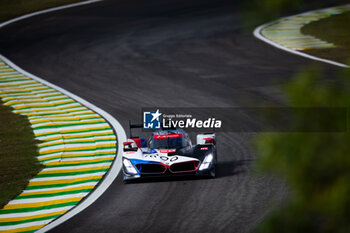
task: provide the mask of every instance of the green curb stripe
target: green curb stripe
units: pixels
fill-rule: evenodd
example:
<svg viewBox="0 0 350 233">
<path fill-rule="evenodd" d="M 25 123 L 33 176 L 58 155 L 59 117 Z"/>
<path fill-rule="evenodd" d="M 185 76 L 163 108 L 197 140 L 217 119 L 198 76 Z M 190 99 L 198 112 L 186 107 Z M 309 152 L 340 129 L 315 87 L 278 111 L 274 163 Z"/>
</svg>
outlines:
<svg viewBox="0 0 350 233">
<path fill-rule="evenodd" d="M 96 159 L 103 156 L 114 156 L 115 154 L 115 148 L 111 147 L 111 148 L 104 149 L 106 148 L 101 148 L 98 150 L 106 150 L 108 151 L 94 152 L 96 150 L 92 150 L 92 154 L 89 150 L 74 151 L 70 151 L 70 153 L 65 151 L 64 153 L 60 151 L 52 153 L 47 155 L 42 154 L 37 158 L 43 163 L 47 163 L 51 160 L 56 160 L 57 158 L 64 159 L 82 158 L 87 158 L 96 157 Z M 82 152 L 78 154 L 73 154 L 78 152 Z"/>
<path fill-rule="evenodd" d="M 23 87 L 29 87 L 38 86 L 38 84 L 37 83 L 30 80 L 26 80 L 22 81 L 16 81 L 8 82 L 4 84 L 5 83 L 0 83 L 0 87 L 5 87 L 3 88 L 8 89 L 12 88 L 15 89 L 19 88 L 16 86 L 21 85 L 23 85 Z"/>
<path fill-rule="evenodd" d="M 115 143 L 115 138 L 101 139 L 91 139 L 93 138 L 82 141 L 74 141 L 61 140 L 60 142 L 52 143 L 48 145 L 43 145 L 37 146 L 41 149 L 56 146 L 62 144 L 62 141 L 63 141 L 65 145 L 70 144 L 86 144 L 98 142 L 108 142 Z"/>
<path fill-rule="evenodd" d="M 25 75 L 24 77 L 23 75 L 24 78 L 13 78 L 9 79 L 11 78 L 5 79 L 4 77 L 1 81 L 0 79 L 0 83 L 5 83 L 17 81 L 21 81 L 30 80 L 29 78 L 25 78 Z"/>
<path fill-rule="evenodd" d="M 11 209 L 1 209 L 0 211 L 0 215 L 3 214 L 18 213 L 22 213 L 35 211 L 49 209 L 64 207 L 69 206 L 73 206 L 78 204 L 80 202 L 78 201 L 73 201 L 75 202 L 70 202 L 59 204 L 50 205 L 38 207 L 27 208 Z"/>
<path fill-rule="evenodd" d="M 46 97 L 59 96 L 64 96 L 56 91 L 46 90 L 39 93 L 31 93 L 23 94 L 5 95 L 3 94 L 4 101 L 13 100 L 21 101 L 23 100 L 32 99 L 45 100 Z"/>
<path fill-rule="evenodd" d="M 113 149 L 114 151 L 115 147 L 113 146 L 112 148 L 109 144 L 109 146 L 103 147 L 99 147 L 88 149 L 90 148 L 84 149 L 75 149 L 77 150 L 72 149 L 64 151 L 65 150 L 61 151 L 59 151 L 47 153 L 40 153 L 40 157 L 39 155 L 40 162 L 47 162 L 47 160 L 43 159 L 42 161 L 40 158 L 42 156 L 46 156 L 51 155 L 53 156 L 57 154 L 58 153 L 62 153 L 64 152 L 63 151 L 69 153 L 70 152 L 89 152 L 98 150 L 102 150 Z M 96 153 L 90 156 L 79 156 L 79 154 L 73 155 L 74 156 L 65 157 L 64 155 L 61 157 L 66 158 L 70 158 L 87 157 L 92 157 L 97 156 L 95 157 L 103 156 L 99 154 L 101 153 Z M 62 156 L 57 156 L 60 157 Z M 110 151 L 109 153 L 111 153 Z"/>
<path fill-rule="evenodd" d="M 1 73 L 0 76 L 3 77 L 17 77 L 23 75 L 17 72 L 3 72 L 5 73 Z"/>
<path fill-rule="evenodd" d="M 48 185 L 29 186 L 26 186 L 28 187 L 24 190 L 32 190 L 39 189 L 54 188 L 63 187 L 72 185 L 85 183 L 92 182 L 97 182 L 101 180 L 99 179 L 89 179 L 87 180 L 79 181 L 66 183 L 62 184 Z M 1 214 L 1 209 L 0 212 Z"/>
<path fill-rule="evenodd" d="M 31 80 L 27 80 L 23 81 L 14 81 L 5 85 L 3 84 L 1 84 L 1 87 L 6 90 L 15 90 L 22 91 L 24 89 L 31 89 L 28 87 L 35 88 L 40 87 L 44 87 L 48 89 L 49 89 L 48 87 L 35 81 Z"/>
<path fill-rule="evenodd" d="M 36 98 L 41 99 L 47 96 L 65 96 L 60 93 L 54 90 L 46 90 L 44 91 L 39 92 L 41 93 L 30 94 L 32 93 L 22 94 L 18 94 L 10 95 L 3 98 L 10 99 L 19 100 L 24 100 L 32 98 Z"/>
<path fill-rule="evenodd" d="M 37 231 L 38 230 L 34 230 L 30 231 L 18 231 L 18 233 L 33 233 Z"/>
<path fill-rule="evenodd" d="M 15 109 L 16 112 L 25 113 L 29 113 L 29 114 L 34 112 L 37 113 L 51 111 L 69 110 L 72 109 L 82 108 L 83 106 L 76 104 L 72 105 L 72 103 L 67 103 L 69 104 L 64 104 L 61 106 L 56 106 L 52 105 L 48 107 L 31 107 L 24 109 Z M 69 106 L 66 106 L 67 105 Z"/>
<path fill-rule="evenodd" d="M 49 123 L 55 122 L 57 124 L 73 121 L 90 120 L 95 120 L 102 119 L 97 116 L 98 115 L 91 114 L 89 114 L 85 116 L 78 115 L 69 117 L 64 117 L 58 116 L 50 118 L 40 119 L 41 118 L 36 119 L 32 119 L 30 120 L 33 124 L 33 125 Z"/>
<path fill-rule="evenodd" d="M 43 141 L 45 143 L 47 143 L 59 140 L 64 141 L 62 140 L 69 139 L 67 140 L 76 139 L 82 139 L 90 137 L 99 136 L 106 136 L 106 137 L 110 136 L 114 136 L 113 131 L 107 132 L 97 132 L 93 131 L 95 132 L 90 132 L 82 134 L 74 133 L 73 132 L 70 136 L 69 134 L 69 138 L 64 138 L 60 137 L 58 140 L 59 135 L 55 139 L 54 137 L 42 139 L 40 140 Z M 66 135 L 65 137 L 67 137 Z"/>
<path fill-rule="evenodd" d="M 49 115 L 54 116 L 61 114 L 74 113 L 80 111 L 88 111 L 82 106 L 77 105 L 73 106 L 68 106 L 64 108 L 60 107 L 61 108 L 56 108 L 52 107 L 51 110 L 43 109 L 39 109 L 33 108 L 35 109 L 25 111 L 21 110 L 15 110 L 16 112 L 20 112 L 24 114 L 31 115 L 41 116 L 45 116 Z"/>
<path fill-rule="evenodd" d="M 47 165 L 44 167 L 49 168 L 56 168 L 65 167 L 74 166 L 89 165 L 93 164 L 108 163 L 108 162 L 112 163 L 113 162 L 113 158 L 112 160 L 110 159 L 106 159 L 106 160 L 94 162 L 83 162 L 75 164 L 69 164 L 53 165 Z"/>
<path fill-rule="evenodd" d="M 24 91 L 31 91 L 39 89 L 50 89 L 46 86 L 38 83 L 30 83 L 28 84 L 22 84 L 16 85 L 14 86 L 10 84 L 11 85 L 6 86 L 2 85 L 3 92 L 6 93 L 20 93 Z"/>
<path fill-rule="evenodd" d="M 3 102 L 8 103 L 9 103 L 13 105 L 24 105 L 28 103 L 41 103 L 43 101 L 52 101 L 65 100 L 69 99 L 69 98 L 62 96 L 51 96 L 47 97 L 31 98 L 26 97 L 26 99 L 31 99 L 29 100 L 6 100 Z"/>
<path fill-rule="evenodd" d="M 83 174 L 87 174 L 99 172 L 106 172 L 110 169 L 95 169 L 97 170 L 83 171 L 73 172 L 65 173 L 61 173 L 45 174 L 40 174 L 34 177 L 37 178 L 52 177 L 65 176 L 78 175 Z"/>
<path fill-rule="evenodd" d="M 92 140 L 92 139 L 88 141 L 64 141 L 64 144 L 85 144 L 97 142 L 108 142 L 115 143 L 115 139 L 96 139 Z M 38 146 L 40 149 L 54 146 L 62 144 L 62 142 L 56 142 L 58 143 L 54 143 L 49 145 L 40 145 Z"/>
<path fill-rule="evenodd" d="M 36 123 L 41 120 L 53 122 L 52 121 L 58 118 L 74 118 L 76 117 L 78 119 L 81 117 L 91 116 L 96 114 L 90 110 L 79 110 L 71 113 L 65 113 L 47 114 L 46 116 L 42 117 L 41 115 L 33 116 L 28 116 L 29 119 L 35 121 L 35 123 Z"/>
<path fill-rule="evenodd" d="M 64 159 L 82 158 L 80 159 L 87 158 L 96 157 L 96 158 L 104 156 L 115 156 L 115 152 L 112 153 L 110 152 L 106 153 L 103 153 L 99 154 L 87 155 L 79 156 L 78 154 L 74 156 L 73 155 L 69 156 L 61 155 L 52 155 L 55 157 L 51 157 L 47 159 L 39 159 L 40 162 L 44 163 L 48 163 L 48 162 L 63 158 Z"/>
<path fill-rule="evenodd" d="M 14 73 L 19 73 L 17 71 L 12 69 L 8 69 L 8 71 L 1 71 L 0 74 Z"/>
<path fill-rule="evenodd" d="M 6 226 L 19 224 L 31 222 L 38 221 L 46 220 L 50 219 L 54 219 L 62 215 L 63 214 L 59 214 L 57 215 L 56 215 L 44 217 L 31 219 L 19 221 L 5 222 L 0 222 L 0 226 Z"/>
<path fill-rule="evenodd" d="M 40 198 L 56 196 L 66 195 L 73 194 L 81 193 L 86 192 L 90 192 L 92 189 L 93 188 L 87 189 L 83 187 L 82 188 L 82 189 L 71 191 L 60 192 L 59 189 L 57 192 L 53 193 L 45 194 L 41 194 L 21 196 L 16 197 L 15 200 L 21 199 L 36 198 Z"/>
<path fill-rule="evenodd" d="M 63 109 L 57 107 L 63 106 L 74 103 L 77 104 L 77 103 L 72 100 L 64 100 L 63 99 L 64 103 L 59 104 L 48 102 L 39 106 L 34 106 L 39 104 L 35 102 L 32 104 L 27 104 L 27 107 L 18 106 L 14 106 L 14 107 L 16 110 L 35 109 L 48 108 L 46 109 L 52 108 Z M 52 100 L 51 100 L 49 101 L 54 101 Z"/>
<path fill-rule="evenodd" d="M 13 78 L 20 77 L 24 77 L 26 76 L 22 75 L 18 74 L 20 75 L 1 75 L 1 78 Z"/>
<path fill-rule="evenodd" d="M 39 150 L 38 160 L 47 168 L 58 169 L 53 171 L 48 170 L 38 174 L 30 181 L 25 190 L 35 191 L 35 193 L 22 193 L 14 199 L 21 203 L 26 200 L 38 198 L 37 202 L 43 198 L 58 197 L 65 195 L 72 195 L 90 192 L 108 171 L 115 158 L 117 149 L 116 135 L 106 120 L 94 112 L 73 99 L 17 71 L 0 60 L 0 95 L 5 105 L 12 107 L 15 113 L 27 116 L 32 126 L 35 137 L 40 141 L 38 146 Z M 80 198 L 54 202 L 50 202 L 50 206 L 40 202 L 34 205 L 13 205 L 11 210 L 11 203 L 0 210 L 0 215 L 22 213 L 37 211 L 56 208 L 74 206 L 80 202 Z M 30 219 L 26 218 L 6 218 L 5 222 L 0 222 L 0 227 L 10 227 L 16 230 L 17 225 L 39 221 L 52 220 L 62 215 L 54 212 L 52 216 L 40 215 Z M 83 165 L 92 165 L 93 167 L 85 169 Z M 79 185 L 73 189 L 69 186 Z M 38 230 L 29 230 L 28 232 L 34 232 Z M 67 167 L 67 169 L 58 170 Z M 34 180 L 44 178 L 43 180 Z M 88 184 L 92 182 L 94 185 Z"/>
<path fill-rule="evenodd" d="M 90 115 L 91 111 L 89 110 L 85 110 L 82 108 L 74 110 L 72 110 L 63 112 L 57 111 L 55 113 L 49 112 L 51 113 L 44 113 L 40 112 L 39 114 L 39 112 L 35 113 L 35 112 L 28 114 L 26 114 L 30 117 L 37 117 L 35 118 L 39 117 L 52 116 L 56 116 L 62 114 L 85 114 L 89 113 Z"/>
<path fill-rule="evenodd" d="M 58 104 L 56 103 L 50 102 L 51 100 L 50 101 L 44 104 L 40 104 L 40 106 L 35 106 L 39 103 L 27 104 L 27 106 L 15 106 L 13 107 L 17 110 L 24 110 L 41 109 L 48 109 L 53 108 L 58 109 L 62 109 L 61 106 L 69 105 L 73 106 L 77 106 L 79 104 L 71 100 L 64 100 L 60 102 L 65 102 L 63 103 Z M 76 105 L 71 105 L 74 104 Z"/>
<path fill-rule="evenodd" d="M 20 97 L 25 96 L 27 95 L 27 96 L 39 94 L 48 93 L 56 93 L 56 91 L 51 91 L 53 90 L 44 89 L 46 90 L 41 90 L 28 92 L 18 93 L 7 93 L 1 94 L 1 90 L 0 92 L 0 96 L 5 97 L 22 96 Z"/>
<path fill-rule="evenodd" d="M 53 109 L 52 111 L 48 111 L 34 112 L 36 111 L 28 112 L 22 112 L 20 113 L 25 114 L 29 116 L 33 116 L 38 117 L 38 116 L 42 117 L 47 116 L 56 116 L 60 114 L 71 114 L 75 113 L 84 112 L 85 113 L 90 111 L 83 108 L 85 107 L 79 107 L 75 109 L 62 109 L 64 110 Z M 17 112 L 16 109 L 15 112 Z"/>
<path fill-rule="evenodd" d="M 31 84 L 29 85 L 24 85 L 21 87 L 13 88 L 15 87 L 2 88 L 5 90 L 1 91 L 5 94 L 22 94 L 22 93 L 26 94 L 32 92 L 48 90 L 51 90 L 46 86 L 38 84 Z"/>
<path fill-rule="evenodd" d="M 55 119 L 48 119 L 48 121 L 44 121 L 40 122 L 37 118 L 36 122 L 35 120 L 30 121 L 32 122 L 32 128 L 37 130 L 40 129 L 47 129 L 60 127 L 72 126 L 90 124 L 98 124 L 105 123 L 107 122 L 103 119 L 101 119 L 94 117 L 95 118 L 91 118 L 71 119 L 67 119 L 66 121 L 58 120 L 57 118 Z"/>
<path fill-rule="evenodd" d="M 44 90 L 48 90 L 48 88 L 44 86 L 38 85 L 31 85 L 31 86 L 27 88 L 23 88 L 16 90 L 18 89 L 12 88 L 8 90 L 5 89 L 2 93 L 7 94 L 15 94 L 30 93 L 34 93 L 34 91 Z"/>
<path fill-rule="evenodd" d="M 96 147 L 92 148 L 67 148 L 57 149 L 57 151 L 53 152 L 40 152 L 40 156 L 55 154 L 61 152 L 89 152 L 98 150 L 111 149 L 115 149 L 114 145 L 112 148 L 110 145 L 103 146 L 105 145 L 96 145 Z M 96 155 L 94 156 L 98 156 L 100 155 Z"/>
<path fill-rule="evenodd" d="M 97 124 L 106 123 L 106 121 L 102 119 L 98 120 L 96 121 L 98 122 L 81 122 L 77 121 L 76 123 L 61 123 L 53 125 L 42 126 L 34 127 L 33 128 L 37 130 L 42 129 L 59 128 L 63 127 L 67 127 L 81 125 L 92 125 Z"/>
<path fill-rule="evenodd" d="M 66 134 L 77 133 L 85 133 L 89 132 L 91 133 L 100 131 L 104 131 L 108 129 L 110 129 L 110 127 L 102 127 L 100 128 L 93 129 L 79 130 L 72 130 L 64 132 L 60 131 L 62 132 L 58 132 L 42 133 L 37 135 L 37 136 L 39 135 L 40 137 L 44 136 L 48 136 L 60 134 L 62 135 Z"/>
</svg>

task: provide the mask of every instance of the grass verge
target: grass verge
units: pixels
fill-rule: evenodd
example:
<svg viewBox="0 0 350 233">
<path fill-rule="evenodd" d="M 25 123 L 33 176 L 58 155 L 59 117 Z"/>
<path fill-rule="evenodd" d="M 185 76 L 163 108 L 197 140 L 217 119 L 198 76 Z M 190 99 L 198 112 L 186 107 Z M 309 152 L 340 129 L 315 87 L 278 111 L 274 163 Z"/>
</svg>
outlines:
<svg viewBox="0 0 350 233">
<path fill-rule="evenodd" d="M 38 153 L 37 142 L 35 138 L 28 119 L 27 117 L 12 112 L 13 109 L 4 105 L 0 100 L 0 209 L 9 201 L 18 195 L 27 185 L 29 180 L 39 172 L 44 166 L 38 162 L 37 157 Z"/>
<path fill-rule="evenodd" d="M 54 7 L 64 5 L 71 3 L 80 2 L 84 0 L 0 0 L 0 22 L 3 22 L 8 20 L 19 16 L 37 11 Z"/>
<path fill-rule="evenodd" d="M 336 45 L 336 48 L 322 49 L 312 49 L 304 50 L 303 52 L 319 57 L 328 59 L 350 65 L 350 60 L 349 62 L 350 54 L 350 29 L 349 25 L 350 19 L 350 12 L 348 12 L 343 14 L 334 16 L 314 22 L 308 24 L 301 29 L 302 34 L 310 35 L 325 41 L 330 42 Z"/>
</svg>

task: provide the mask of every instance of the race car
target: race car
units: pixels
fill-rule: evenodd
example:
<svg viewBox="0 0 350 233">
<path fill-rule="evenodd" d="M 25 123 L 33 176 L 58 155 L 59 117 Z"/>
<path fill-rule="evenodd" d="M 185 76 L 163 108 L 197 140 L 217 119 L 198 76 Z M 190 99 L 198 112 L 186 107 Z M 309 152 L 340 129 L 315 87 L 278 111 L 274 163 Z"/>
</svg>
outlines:
<svg viewBox="0 0 350 233">
<path fill-rule="evenodd" d="M 148 141 L 144 138 L 131 136 L 131 128 L 143 127 L 140 125 L 130 125 L 130 137 L 127 141 L 123 143 L 123 156 L 122 160 L 123 166 L 123 177 L 125 182 L 132 180 L 149 177 L 180 176 L 192 175 L 193 176 L 203 176 L 215 178 L 216 173 L 216 165 L 217 161 L 215 135 L 214 133 L 197 134 L 197 145 L 192 145 L 189 135 L 182 129 L 161 129 L 154 131 Z"/>
</svg>

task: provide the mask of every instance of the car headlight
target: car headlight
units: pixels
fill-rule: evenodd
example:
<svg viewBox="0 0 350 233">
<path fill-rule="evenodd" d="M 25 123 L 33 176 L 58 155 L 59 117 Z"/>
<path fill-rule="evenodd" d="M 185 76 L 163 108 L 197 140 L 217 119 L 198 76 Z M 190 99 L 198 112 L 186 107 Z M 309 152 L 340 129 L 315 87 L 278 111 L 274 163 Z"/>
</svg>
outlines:
<svg viewBox="0 0 350 233">
<path fill-rule="evenodd" d="M 137 170 L 135 168 L 131 162 L 131 161 L 127 159 L 123 159 L 123 164 L 125 169 L 128 174 L 130 174 L 134 175 L 138 174 Z"/>
<path fill-rule="evenodd" d="M 199 170 L 204 170 L 208 169 L 213 160 L 213 154 L 208 154 L 203 161 L 199 168 Z"/>
</svg>

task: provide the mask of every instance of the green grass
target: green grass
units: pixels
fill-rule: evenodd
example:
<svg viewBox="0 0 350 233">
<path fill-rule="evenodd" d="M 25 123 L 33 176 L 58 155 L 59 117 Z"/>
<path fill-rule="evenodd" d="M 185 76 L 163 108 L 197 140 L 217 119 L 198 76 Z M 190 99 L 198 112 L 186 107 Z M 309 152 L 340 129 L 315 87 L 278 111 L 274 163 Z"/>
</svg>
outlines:
<svg viewBox="0 0 350 233">
<path fill-rule="evenodd" d="M 350 54 L 350 12 L 348 12 L 343 14 L 331 17 L 311 23 L 303 27 L 301 30 L 302 34 L 311 35 L 322 40 L 333 43 L 337 46 L 336 48 L 324 49 L 315 49 L 305 50 L 306 53 L 319 57 L 329 59 L 350 65 L 350 60 L 349 62 Z"/>
<path fill-rule="evenodd" d="M 82 0 L 0 0 L 0 22 L 3 22 L 10 19 L 29 13 L 53 7 L 67 4 L 77 2 L 84 1 Z"/>
<path fill-rule="evenodd" d="M 38 161 L 36 157 L 38 154 L 38 147 L 35 145 L 39 142 L 35 138 L 27 117 L 11 112 L 12 108 L 5 106 L 0 100 L 0 209 L 10 200 L 17 196 L 26 186 L 29 180 L 39 172 L 44 167 Z"/>
</svg>

